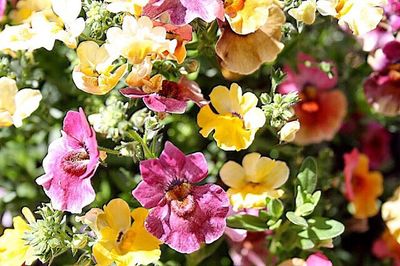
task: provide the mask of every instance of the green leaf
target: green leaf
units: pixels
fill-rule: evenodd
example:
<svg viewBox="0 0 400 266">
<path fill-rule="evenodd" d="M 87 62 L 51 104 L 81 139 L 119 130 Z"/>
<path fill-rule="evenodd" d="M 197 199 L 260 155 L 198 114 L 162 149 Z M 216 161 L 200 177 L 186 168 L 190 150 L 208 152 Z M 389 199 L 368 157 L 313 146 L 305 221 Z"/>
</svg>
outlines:
<svg viewBox="0 0 400 266">
<path fill-rule="evenodd" d="M 307 222 L 304 218 L 297 215 L 293 212 L 288 212 L 287 211 L 286 216 L 289 220 L 291 222 L 296 225 L 298 225 L 304 227 L 308 227 L 308 223 Z"/>
<path fill-rule="evenodd" d="M 311 239 L 303 238 L 301 240 L 300 238 L 299 244 L 300 242 L 300 247 L 304 250 L 306 250 L 311 249 L 315 247 L 315 244 Z"/>
<path fill-rule="evenodd" d="M 276 221 L 274 220 L 272 220 L 268 221 L 269 230 L 274 230 L 278 228 L 279 228 L 282 223 L 282 219 L 280 219 Z"/>
<path fill-rule="evenodd" d="M 308 225 L 309 223 L 310 228 L 315 234 L 318 238 L 320 240 L 326 240 L 331 239 L 340 235 L 344 232 L 345 228 L 343 224 L 335 220 L 330 219 L 321 217 L 315 217 L 313 218 L 308 220 Z"/>
<path fill-rule="evenodd" d="M 256 216 L 250 215 L 234 215 L 236 216 L 231 216 L 227 218 L 227 223 L 228 227 L 240 229 L 245 229 L 249 231 L 264 231 L 269 228 L 266 222 L 266 221 Z"/>
<path fill-rule="evenodd" d="M 305 195 L 302 194 L 305 194 L 302 189 L 301 186 L 297 186 L 297 190 L 295 202 L 296 204 L 296 208 L 299 207 L 304 204 L 305 200 Z"/>
<path fill-rule="evenodd" d="M 303 162 L 298 175 L 297 176 L 298 180 L 299 178 L 301 188 L 309 193 L 313 193 L 316 187 L 317 183 L 317 165 L 315 159 L 311 157 L 307 157 Z"/>
<path fill-rule="evenodd" d="M 300 206 L 296 209 L 295 214 L 299 216 L 307 216 L 311 214 L 314 210 L 315 209 L 315 205 L 311 203 L 306 203 Z"/>
<path fill-rule="evenodd" d="M 272 199 L 268 202 L 267 207 L 268 211 L 270 212 L 271 216 L 277 219 L 281 217 L 283 213 L 284 209 L 283 203 L 278 199 Z"/>
</svg>

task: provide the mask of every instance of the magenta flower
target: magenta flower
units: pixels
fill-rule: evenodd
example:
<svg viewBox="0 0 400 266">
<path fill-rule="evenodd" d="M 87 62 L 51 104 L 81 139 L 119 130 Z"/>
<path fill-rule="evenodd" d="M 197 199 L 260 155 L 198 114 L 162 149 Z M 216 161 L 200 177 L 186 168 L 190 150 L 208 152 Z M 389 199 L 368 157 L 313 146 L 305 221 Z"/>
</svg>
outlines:
<svg viewBox="0 0 400 266">
<path fill-rule="evenodd" d="M 177 251 L 183 253 L 190 253 L 199 249 L 202 243 L 211 243 L 221 237 L 224 232 L 226 225 L 225 219 L 229 210 L 229 201 L 225 192 L 220 186 L 212 184 L 195 185 L 206 177 L 208 173 L 207 161 L 202 153 L 194 153 L 186 156 L 176 147 L 168 141 L 159 159 L 144 160 L 140 164 L 140 169 L 143 180 L 133 191 L 133 196 L 146 208 L 152 208 L 146 221 L 145 226 L 148 231 Z"/>
<path fill-rule="evenodd" d="M 372 169 L 376 169 L 380 167 L 383 163 L 389 161 L 391 152 L 390 146 L 391 140 L 391 135 L 387 129 L 380 124 L 376 122 L 370 122 L 367 126 L 361 138 L 361 152 L 367 155 L 370 160 L 370 166 Z"/>
<path fill-rule="evenodd" d="M 224 6 L 222 0 L 150 0 L 148 4 L 144 7 L 143 14 L 144 15 L 154 19 L 158 17 L 165 12 L 169 14 L 172 23 L 178 25 L 187 24 L 196 18 L 200 18 L 207 22 L 211 22 L 217 18 L 224 21 Z"/>
<path fill-rule="evenodd" d="M 309 256 L 306 261 L 307 266 L 331 266 L 333 265 L 331 261 L 322 253 L 320 251 Z"/>
<path fill-rule="evenodd" d="M 49 147 L 48 153 L 43 162 L 45 173 L 35 181 L 44 188 L 46 194 L 50 197 L 53 207 L 56 209 L 73 213 L 80 213 L 83 207 L 94 201 L 95 197 L 95 193 L 91 183 L 91 178 L 94 174 L 99 164 L 99 152 L 97 146 L 96 136 L 93 128 L 89 126 L 84 112 L 80 107 L 79 112 L 73 111 L 69 111 L 65 117 L 63 126 L 62 137 L 52 142 Z"/>
<path fill-rule="evenodd" d="M 201 106 L 206 103 L 198 85 L 193 81 L 191 81 L 184 77 L 182 77 L 178 83 L 166 80 L 162 82 L 161 90 L 157 92 L 152 92 L 148 93 L 139 88 L 131 88 L 121 89 L 120 92 L 125 96 L 131 98 L 142 98 L 146 106 L 151 110 L 157 112 L 177 113 L 180 114 L 186 112 L 187 103 L 190 99 L 196 103 Z"/>
<path fill-rule="evenodd" d="M 391 41 L 384 46 L 383 49 L 380 49 L 375 52 L 375 56 L 369 57 L 369 62 L 375 71 L 368 78 L 364 84 L 364 90 L 368 101 L 376 111 L 388 116 L 395 116 L 400 114 L 400 64 L 398 63 L 400 59 L 400 41 Z"/>
<path fill-rule="evenodd" d="M 0 0 L 0 21 L 4 16 L 7 5 L 7 0 Z"/>
</svg>

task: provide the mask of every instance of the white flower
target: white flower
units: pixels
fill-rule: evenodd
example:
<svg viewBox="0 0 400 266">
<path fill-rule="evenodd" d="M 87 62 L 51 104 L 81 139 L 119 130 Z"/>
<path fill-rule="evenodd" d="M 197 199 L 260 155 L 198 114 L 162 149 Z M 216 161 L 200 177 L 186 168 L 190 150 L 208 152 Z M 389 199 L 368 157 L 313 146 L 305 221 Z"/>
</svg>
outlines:
<svg viewBox="0 0 400 266">
<path fill-rule="evenodd" d="M 153 24 L 150 18 L 143 16 L 137 20 L 132 16 L 125 16 L 123 22 L 122 29 L 114 26 L 107 31 L 107 42 L 105 46 L 111 57 L 117 57 L 122 56 L 128 59 L 129 62 L 133 64 L 141 64 L 145 58 L 150 55 L 157 55 L 163 57 L 163 53 L 166 52 L 173 54 L 177 44 L 177 40 L 166 40 L 166 29 L 162 27 L 153 27 Z"/>
<path fill-rule="evenodd" d="M 300 125 L 299 121 L 295 120 L 297 121 L 292 121 L 288 123 L 285 124 L 281 129 L 279 133 L 280 139 L 280 141 L 288 142 L 292 142 L 295 138 L 296 134 L 299 130 L 300 129 Z"/>
<path fill-rule="evenodd" d="M 376 27 L 381 20 L 383 16 L 383 6 L 387 5 L 387 0 L 319 0 L 317 3 L 317 8 L 321 15 L 326 16 L 333 16 L 339 20 L 339 25 L 343 26 L 347 25 L 351 29 L 355 35 L 361 35 L 366 33 L 376 28 Z"/>
<path fill-rule="evenodd" d="M 68 47 L 72 48 L 76 48 L 77 44 L 76 38 L 82 33 L 85 27 L 85 22 L 83 18 L 78 18 L 82 8 L 81 0 L 52 0 L 52 7 L 56 15 L 60 17 L 64 24 L 65 30 L 60 30 L 57 34 L 57 39 L 63 41 Z"/>
<path fill-rule="evenodd" d="M 22 126 L 22 120 L 29 116 L 37 109 L 42 98 L 42 96 L 39 90 L 27 89 L 23 89 L 18 91 L 18 89 L 14 80 L 7 77 L 2 77 L 0 80 L 0 127 L 8 127 L 14 124 L 16 128 Z"/>
<path fill-rule="evenodd" d="M 302 2 L 299 7 L 291 9 L 287 12 L 299 22 L 304 22 L 305 24 L 310 25 L 314 23 L 316 15 L 316 0 L 308 0 Z"/>
<path fill-rule="evenodd" d="M 106 2 L 111 3 L 107 5 L 107 10 L 114 13 L 125 12 L 129 13 L 136 16 L 140 16 L 142 13 L 143 7 L 150 1 L 146 0 L 106 0 Z"/>
</svg>

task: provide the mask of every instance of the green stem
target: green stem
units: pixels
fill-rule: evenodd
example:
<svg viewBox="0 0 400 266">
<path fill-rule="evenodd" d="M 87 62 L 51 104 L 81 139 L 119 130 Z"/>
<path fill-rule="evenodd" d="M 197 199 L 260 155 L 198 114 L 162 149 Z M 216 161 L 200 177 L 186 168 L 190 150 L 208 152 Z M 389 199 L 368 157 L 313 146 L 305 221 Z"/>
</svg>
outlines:
<svg viewBox="0 0 400 266">
<path fill-rule="evenodd" d="M 144 153 L 146 159 L 152 159 L 157 157 L 152 153 L 147 144 L 139 134 L 135 131 L 130 131 L 129 133 L 128 131 L 128 136 L 135 140 L 135 141 L 139 142 L 143 149 Z"/>
<path fill-rule="evenodd" d="M 119 151 L 118 151 L 111 149 L 99 146 L 98 145 L 98 149 L 101 151 L 103 151 L 107 153 L 115 155 L 120 156 L 120 155 Z"/>
</svg>

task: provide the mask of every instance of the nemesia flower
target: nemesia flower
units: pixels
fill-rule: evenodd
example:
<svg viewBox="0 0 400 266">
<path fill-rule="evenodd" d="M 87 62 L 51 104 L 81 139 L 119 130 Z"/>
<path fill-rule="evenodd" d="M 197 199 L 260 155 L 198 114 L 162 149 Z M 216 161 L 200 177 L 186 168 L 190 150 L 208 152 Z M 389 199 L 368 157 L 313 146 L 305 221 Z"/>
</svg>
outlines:
<svg viewBox="0 0 400 266">
<path fill-rule="evenodd" d="M 96 234 L 98 239 L 93 246 L 93 255 L 96 261 L 97 265 L 102 265 L 107 266 L 115 264 L 117 266 L 146 265 L 154 263 L 159 260 L 161 254 L 160 247 L 161 242 L 146 230 L 144 224 L 148 214 L 148 210 L 141 208 L 136 208 L 131 212 L 127 203 L 121 199 L 112 199 L 102 210 L 96 208 L 91 210 L 83 217 L 78 220 L 89 225 Z"/>
<path fill-rule="evenodd" d="M 390 41 L 383 48 L 376 51 L 374 55 L 369 56 L 368 61 L 374 70 L 374 71 L 364 83 L 364 90 L 368 101 L 372 106 L 374 110 L 387 116 L 395 116 L 400 114 L 400 65 L 398 62 L 400 58 L 399 50 L 400 48 L 400 41 Z"/>
<path fill-rule="evenodd" d="M 128 59 L 131 64 L 141 64 L 147 56 L 156 55 L 163 57 L 163 53 L 166 52 L 173 55 L 177 44 L 177 40 L 166 40 L 166 31 L 164 27 L 153 27 L 153 24 L 149 17 L 143 16 L 137 20 L 132 16 L 128 15 L 124 17 L 122 28 L 114 27 L 110 28 L 107 32 L 107 42 L 105 46 L 110 55 L 114 58 L 120 56 L 120 55 Z"/>
<path fill-rule="evenodd" d="M 298 258 L 291 258 L 293 259 L 289 259 L 284 261 L 277 266 L 308 266 L 306 262 L 302 259 Z"/>
<path fill-rule="evenodd" d="M 268 256 L 269 256 L 267 248 L 268 242 L 266 238 L 268 234 L 267 232 L 247 232 L 247 235 L 245 239 L 241 241 L 228 241 L 229 247 L 230 245 L 229 253 L 234 265 L 247 266 L 265 266 Z"/>
<path fill-rule="evenodd" d="M 121 92 L 124 96 L 131 98 L 142 98 L 147 107 L 151 110 L 156 112 L 179 113 L 184 113 L 186 109 L 188 100 L 192 100 L 198 104 L 204 103 L 204 98 L 198 85 L 193 81 L 188 80 L 186 77 L 182 76 L 178 82 L 166 81 L 159 73 L 148 80 L 144 79 L 141 81 L 145 84 L 140 88 L 130 88 L 122 89 Z"/>
<path fill-rule="evenodd" d="M 288 13 L 299 22 L 303 22 L 305 24 L 310 25 L 314 23 L 316 15 L 316 11 L 317 7 L 316 0 L 306 0 L 308 1 L 304 1 L 296 8 L 294 8 L 290 9 Z"/>
<path fill-rule="evenodd" d="M 0 127 L 8 127 L 12 125 L 16 127 L 22 127 L 22 120 L 30 116 L 39 106 L 42 96 L 39 90 L 27 89 L 18 90 L 15 80 L 11 79 L 7 77 L 2 77 L 0 80 Z"/>
<path fill-rule="evenodd" d="M 386 229 L 379 239 L 378 239 L 373 243 L 372 252 L 374 255 L 380 259 L 385 259 L 389 258 L 393 259 L 393 266 L 400 266 L 400 245 L 387 229 Z"/>
<path fill-rule="evenodd" d="M 289 142 L 291 142 L 295 140 L 296 134 L 300 129 L 301 126 L 300 125 L 299 121 L 295 120 L 297 121 L 292 121 L 285 124 L 278 133 L 279 133 L 280 141 Z"/>
<path fill-rule="evenodd" d="M 117 67 L 112 64 L 113 58 L 111 58 L 104 46 L 99 47 L 99 45 L 92 41 L 86 41 L 81 43 L 77 49 L 77 53 L 79 61 L 79 65 L 75 67 L 72 75 L 74 82 L 79 89 L 91 94 L 100 95 L 104 95 L 114 88 L 125 73 L 127 68 L 126 64 Z"/>
<path fill-rule="evenodd" d="M 370 122 L 367 126 L 363 133 L 361 137 L 361 149 L 360 147 L 361 152 L 365 154 L 369 159 L 371 168 L 375 169 L 379 168 L 382 164 L 390 159 L 391 155 L 391 150 L 390 146 L 391 142 L 391 135 L 389 131 L 383 126 L 376 122 Z"/>
<path fill-rule="evenodd" d="M 13 217 L 13 229 L 6 229 L 3 234 L 0 238 L 0 260 L 4 265 L 11 266 L 31 265 L 34 261 L 38 259 L 35 255 L 35 250 L 31 246 L 27 245 L 24 239 L 26 233 L 31 230 L 29 225 L 21 216 Z M 28 223 L 33 216 L 29 209 L 23 208 L 23 213 L 28 221 Z"/>
<path fill-rule="evenodd" d="M 114 13 L 125 12 L 129 13 L 138 17 L 142 14 L 143 8 L 149 1 L 150 0 L 106 0 L 106 2 L 110 4 L 107 5 L 107 10 Z"/>
<path fill-rule="evenodd" d="M 323 254 L 321 252 L 317 252 L 317 253 L 311 255 L 307 258 L 306 262 L 307 266 L 331 266 L 333 265 L 331 261 Z"/>
<path fill-rule="evenodd" d="M 390 233 L 399 244 L 400 244 L 400 214 L 399 210 L 400 204 L 400 187 L 398 187 L 395 191 L 392 197 L 382 205 L 382 209 L 381 211 L 383 220 L 385 221 L 386 226 L 388 229 Z"/>
<path fill-rule="evenodd" d="M 0 21 L 4 16 L 7 5 L 7 0 L 0 0 Z"/>
<path fill-rule="evenodd" d="M 301 126 L 295 137 L 295 143 L 306 145 L 319 142 L 332 140 L 335 135 L 340 128 L 347 111 L 347 101 L 343 93 L 338 90 L 331 90 L 336 86 L 337 80 L 337 76 L 336 67 L 333 68 L 333 77 L 330 77 L 317 66 L 315 60 L 310 56 L 302 53 L 298 55 L 297 63 L 298 73 L 294 72 L 290 67 L 285 66 L 284 70 L 287 76 L 284 82 L 279 85 L 279 92 L 283 94 L 298 91 L 301 101 L 295 105 L 294 109 Z"/>
<path fill-rule="evenodd" d="M 272 3 L 269 7 L 268 12 L 264 15 L 268 15 L 266 23 L 253 33 L 245 35 L 240 35 L 234 32 L 226 22 L 221 29 L 222 33 L 216 45 L 216 53 L 221 60 L 221 67 L 232 72 L 240 74 L 250 74 L 257 70 L 263 63 L 269 62 L 273 62 L 282 50 L 284 46 L 280 41 L 282 36 L 282 27 L 286 19 L 284 13 L 278 5 Z"/>
<path fill-rule="evenodd" d="M 319 0 L 317 3 L 317 8 L 321 15 L 326 16 L 332 16 L 338 19 L 340 26 L 348 26 L 352 30 L 353 34 L 358 35 L 362 35 L 376 28 L 376 27 L 381 20 L 384 12 L 383 8 L 387 1 L 388 0 Z M 369 16 L 365 16 L 366 13 Z"/>
<path fill-rule="evenodd" d="M 61 30 L 57 32 L 57 38 L 66 44 L 70 48 L 76 48 L 77 44 L 76 38 L 82 33 L 85 27 L 85 22 L 83 18 L 78 18 L 82 8 L 82 0 L 52 0 L 52 7 L 56 15 L 63 21 L 65 30 Z"/>
<path fill-rule="evenodd" d="M 73 111 L 69 111 L 64 120 L 62 136 L 51 143 L 49 147 L 48 153 L 43 162 L 43 166 L 45 173 L 35 181 L 44 188 L 46 194 L 50 197 L 52 205 L 56 210 L 68 211 L 72 213 L 80 213 L 82 208 L 94 201 L 95 197 L 95 193 L 91 183 L 91 178 L 94 174 L 99 164 L 99 154 L 95 132 L 93 128 L 89 126 L 84 111 L 80 108 L 79 112 Z"/>
<path fill-rule="evenodd" d="M 263 111 L 257 107 L 258 98 L 253 93 L 249 92 L 242 95 L 242 88 L 234 82 L 229 89 L 223 86 L 218 86 L 214 88 L 210 95 L 210 104 L 203 106 L 198 114 L 197 119 L 198 124 L 201 129 L 200 134 L 206 137 L 213 131 L 215 131 L 213 136 L 217 143 L 218 147 L 224 150 L 235 150 L 237 151 L 248 148 L 253 141 L 256 133 L 265 123 L 266 119 Z"/>
<path fill-rule="evenodd" d="M 147 16 L 153 19 L 157 18 L 164 13 L 168 13 L 170 17 L 171 22 L 176 25 L 188 24 L 196 18 L 200 18 L 207 22 L 211 22 L 217 18 L 223 21 L 224 19 L 224 4 L 222 0 L 150 0 L 148 4 L 144 7 L 143 11 L 143 15 Z"/>
<path fill-rule="evenodd" d="M 51 0 L 19 0 L 17 3 L 15 8 L 10 12 L 9 16 L 13 24 L 21 24 L 26 22 L 30 22 L 32 15 L 38 12 L 43 12 L 43 11 L 47 14 L 45 15 L 49 15 L 52 13 L 51 8 Z"/>
<path fill-rule="evenodd" d="M 385 11 L 385 14 L 389 22 L 390 28 L 390 29 L 392 32 L 396 32 L 400 30 L 400 2 L 397 0 L 388 0 L 388 2 L 386 6 L 384 7 Z"/>
<path fill-rule="evenodd" d="M 361 41 L 363 45 L 363 50 L 367 52 L 371 52 L 376 50 L 377 49 L 382 47 L 387 43 L 394 40 L 395 39 L 392 33 L 390 32 L 386 29 L 382 27 L 378 26 L 377 28 L 361 36 L 360 37 Z"/>
<path fill-rule="evenodd" d="M 344 155 L 345 167 L 344 166 L 345 188 L 345 193 L 346 197 L 351 203 L 354 210 L 354 218 L 363 219 L 376 215 L 379 210 L 379 205 L 377 199 L 383 192 L 383 178 L 380 172 L 374 171 L 369 171 L 369 158 L 364 154 L 360 154 L 356 148 L 353 151 Z"/>
<path fill-rule="evenodd" d="M 283 190 L 278 189 L 287 181 L 289 174 L 289 169 L 285 162 L 273 160 L 267 157 L 263 157 L 258 153 L 249 153 L 243 159 L 242 166 L 233 161 L 229 161 L 223 165 L 220 171 L 220 176 L 223 182 L 231 188 L 227 192 L 227 193 L 234 211 L 249 208 L 265 208 L 266 197 L 277 198 L 283 195 Z"/>
<path fill-rule="evenodd" d="M 268 13 L 270 8 L 273 3 L 273 0 L 230 0 L 224 2 L 226 18 L 230 25 L 232 29 L 235 33 L 244 35 L 249 34 L 254 32 L 264 25 L 265 25 L 268 19 Z"/>
<path fill-rule="evenodd" d="M 202 153 L 196 153 L 185 156 L 182 152 L 171 143 L 167 142 L 163 151 L 158 159 L 145 160 L 140 163 L 140 171 L 143 179 L 133 192 L 133 196 L 146 208 L 151 208 L 149 215 L 146 220 L 145 225 L 146 229 L 152 234 L 175 250 L 182 253 L 190 253 L 199 249 L 202 243 L 211 243 L 221 237 L 227 224 L 225 220 L 229 210 L 229 200 L 224 190 L 216 184 L 195 185 L 206 177 L 208 172 L 206 159 Z"/>
</svg>

